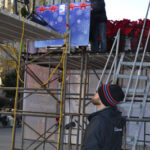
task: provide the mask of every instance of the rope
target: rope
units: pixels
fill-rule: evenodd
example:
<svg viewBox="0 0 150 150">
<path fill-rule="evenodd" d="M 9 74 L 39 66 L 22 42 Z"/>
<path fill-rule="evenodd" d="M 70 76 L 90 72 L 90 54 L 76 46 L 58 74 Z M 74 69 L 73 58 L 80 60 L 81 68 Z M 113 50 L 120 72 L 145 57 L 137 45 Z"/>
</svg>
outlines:
<svg viewBox="0 0 150 150">
<path fill-rule="evenodd" d="M 48 81 L 46 81 L 42 84 L 41 85 L 39 84 L 27 83 L 26 81 L 26 84 L 36 86 L 40 86 L 38 87 L 46 85 L 51 79 L 53 75 L 58 69 L 63 59 L 63 55 L 62 55 L 61 59 L 59 63 L 59 65 L 58 63 L 56 67 L 55 67 L 47 80 Z M 19 78 L 22 83 L 25 83 L 21 78 L 19 74 Z"/>
<path fill-rule="evenodd" d="M 65 50 L 63 54 L 63 71 L 62 82 L 61 86 L 62 85 L 61 89 L 61 93 L 60 108 L 60 117 L 58 130 L 57 143 L 57 150 L 59 150 L 60 146 L 59 148 L 60 142 L 60 130 L 62 122 L 62 112 L 63 114 L 62 110 L 63 106 L 62 108 L 63 104 L 63 97 L 64 83 L 65 68 L 65 62 L 67 51 L 68 46 L 67 43 L 68 45 L 67 41 L 67 37 L 65 33 L 65 46 L 66 44 Z"/>
<path fill-rule="evenodd" d="M 15 48 L 12 47 L 4 44 L 2 45 L 1 46 L 5 48 L 9 48 L 12 52 L 15 57 L 16 57 L 16 53 Z"/>
<path fill-rule="evenodd" d="M 48 83 L 51 79 L 53 75 L 58 69 L 59 68 L 61 63 L 62 63 L 63 57 L 64 57 L 63 54 L 62 54 L 60 62 L 59 62 L 52 72 L 48 78 L 44 83 L 40 85 L 41 84 L 36 84 L 24 82 L 21 78 L 19 73 L 19 79 L 21 82 L 21 83 L 25 84 L 26 83 L 26 84 L 40 87 L 45 85 L 48 84 Z M 16 52 L 15 52 L 14 48 L 11 47 L 6 45 L 2 45 L 5 47 L 10 48 L 10 49 L 12 52 L 14 56 L 16 56 Z M 16 67 L 13 68 L 18 69 Z"/>
<path fill-rule="evenodd" d="M 18 95 L 19 81 L 19 74 L 20 64 L 21 56 L 22 46 L 24 34 L 24 18 L 23 21 L 23 25 L 22 29 L 23 27 L 22 32 L 20 46 L 19 56 L 18 60 L 17 73 L 16 89 L 15 97 L 14 110 L 14 118 L 12 132 L 12 137 L 11 150 L 13 150 L 14 144 L 14 140 L 15 136 L 14 138 L 15 133 L 15 129 L 16 119 L 16 115 L 17 103 Z"/>
</svg>

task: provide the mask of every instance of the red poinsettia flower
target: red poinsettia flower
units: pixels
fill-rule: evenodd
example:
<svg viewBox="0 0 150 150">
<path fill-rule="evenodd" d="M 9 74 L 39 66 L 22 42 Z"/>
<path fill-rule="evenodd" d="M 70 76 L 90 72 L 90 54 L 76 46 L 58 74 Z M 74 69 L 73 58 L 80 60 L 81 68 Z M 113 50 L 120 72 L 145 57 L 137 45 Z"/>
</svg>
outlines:
<svg viewBox="0 0 150 150">
<path fill-rule="evenodd" d="M 111 38 L 115 36 L 114 28 L 114 24 L 112 20 L 108 20 L 107 23 L 107 32 L 106 33 L 108 38 Z"/>
<path fill-rule="evenodd" d="M 149 32 L 150 26 L 150 20 L 148 18 L 146 21 L 146 26 L 145 27 L 143 36 L 146 37 L 147 37 Z"/>
<path fill-rule="evenodd" d="M 127 36 L 130 34 L 131 34 L 131 33 L 133 29 L 132 27 L 127 27 L 122 29 L 122 33 Z"/>
<path fill-rule="evenodd" d="M 120 30 L 121 28 L 121 35 L 130 36 L 139 38 L 141 33 L 142 28 L 144 23 L 144 20 L 140 19 L 137 21 L 131 21 L 128 19 L 122 19 L 124 20 L 119 20 L 111 21 L 113 20 L 108 20 L 107 25 L 107 37 L 110 38 L 114 37 L 117 33 L 119 28 Z M 150 27 L 150 20 L 147 19 L 146 26 L 144 30 L 144 37 L 147 37 L 148 35 L 148 34 Z"/>
</svg>

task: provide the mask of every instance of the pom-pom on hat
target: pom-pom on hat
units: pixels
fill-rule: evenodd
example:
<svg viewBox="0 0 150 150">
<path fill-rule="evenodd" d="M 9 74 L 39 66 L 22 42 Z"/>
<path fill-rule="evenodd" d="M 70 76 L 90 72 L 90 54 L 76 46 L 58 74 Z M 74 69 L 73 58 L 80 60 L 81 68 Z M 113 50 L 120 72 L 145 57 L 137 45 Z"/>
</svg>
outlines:
<svg viewBox="0 0 150 150">
<path fill-rule="evenodd" d="M 99 91 L 97 91 L 102 102 L 105 106 L 109 106 L 116 107 L 116 106 L 119 102 L 123 101 L 124 97 L 124 93 L 121 88 L 120 86 L 111 84 L 104 84 L 97 90 Z"/>
</svg>

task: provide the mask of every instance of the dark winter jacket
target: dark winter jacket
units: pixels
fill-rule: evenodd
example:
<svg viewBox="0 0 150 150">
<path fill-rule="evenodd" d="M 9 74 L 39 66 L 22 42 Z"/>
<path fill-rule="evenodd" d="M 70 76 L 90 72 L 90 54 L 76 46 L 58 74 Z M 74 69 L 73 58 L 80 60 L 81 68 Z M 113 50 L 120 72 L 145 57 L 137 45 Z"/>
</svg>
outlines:
<svg viewBox="0 0 150 150">
<path fill-rule="evenodd" d="M 125 124 L 125 120 L 121 115 L 121 113 L 115 108 L 109 107 L 94 113 L 90 115 L 88 119 L 89 119 L 90 122 L 85 132 L 83 141 L 82 148 L 81 150 L 119 150 L 121 149 L 122 141 L 123 127 Z"/>
<path fill-rule="evenodd" d="M 94 23 L 99 22 L 107 22 L 106 10 L 105 9 L 105 4 L 104 0 L 90 0 L 91 2 L 91 7 L 93 10 L 91 12 L 91 18 L 92 22 L 96 22 Z"/>
</svg>

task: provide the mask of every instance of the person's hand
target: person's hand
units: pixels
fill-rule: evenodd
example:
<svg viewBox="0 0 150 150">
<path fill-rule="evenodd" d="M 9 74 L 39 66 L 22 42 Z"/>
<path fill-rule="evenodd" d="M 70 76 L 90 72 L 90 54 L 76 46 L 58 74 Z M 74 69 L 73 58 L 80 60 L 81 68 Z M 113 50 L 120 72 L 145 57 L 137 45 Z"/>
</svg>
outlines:
<svg viewBox="0 0 150 150">
<path fill-rule="evenodd" d="M 93 11 L 93 8 L 91 6 L 91 11 Z"/>
</svg>

